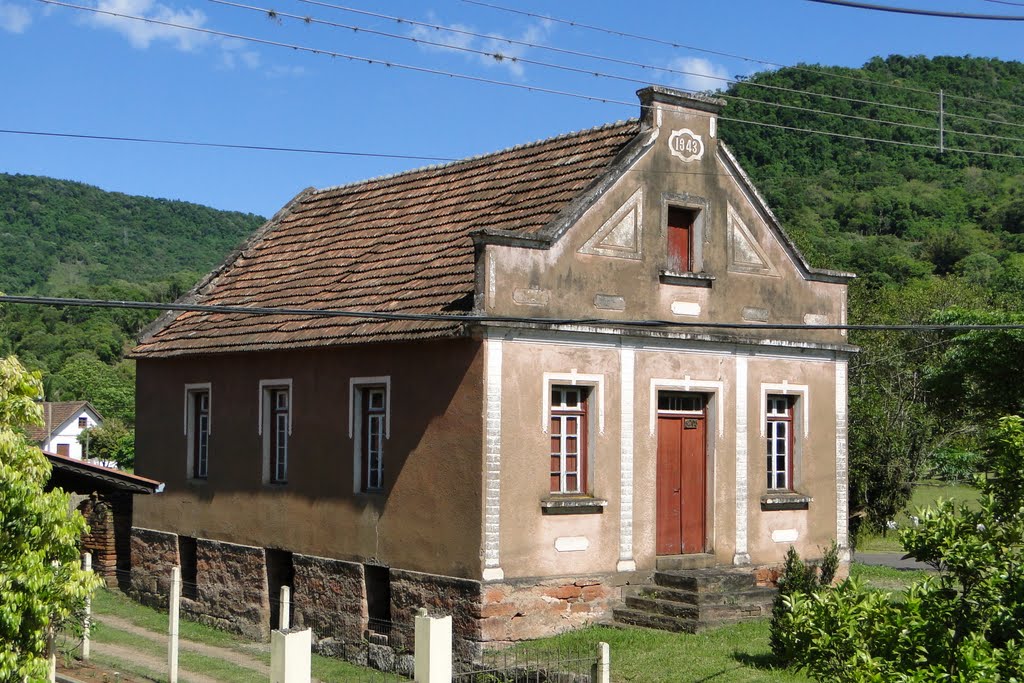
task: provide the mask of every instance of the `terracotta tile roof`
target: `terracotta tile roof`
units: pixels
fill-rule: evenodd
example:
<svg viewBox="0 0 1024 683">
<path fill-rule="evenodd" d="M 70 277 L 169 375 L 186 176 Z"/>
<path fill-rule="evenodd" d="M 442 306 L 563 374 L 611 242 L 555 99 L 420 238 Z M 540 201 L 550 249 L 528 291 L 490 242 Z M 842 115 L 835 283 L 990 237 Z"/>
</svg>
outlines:
<svg viewBox="0 0 1024 683">
<path fill-rule="evenodd" d="M 640 123 L 628 120 L 445 165 L 430 167 L 348 185 L 303 193 L 259 231 L 242 250 L 184 299 L 204 304 L 429 313 L 461 312 L 471 309 L 474 286 L 474 251 L 471 233 L 486 228 L 528 236 L 540 232 L 604 173 L 616 156 L 639 133 Z M 462 329 L 460 323 L 425 321 L 369 321 L 362 319 L 186 312 L 164 317 L 147 333 L 132 354 L 141 357 L 338 345 L 372 341 L 392 341 L 457 335 Z"/>
<path fill-rule="evenodd" d="M 88 401 L 79 401 L 57 402 L 46 402 L 42 404 L 44 424 L 39 426 L 33 425 L 26 427 L 25 431 L 30 440 L 36 443 L 40 443 L 47 439 L 49 435 L 55 431 L 66 421 L 88 406 L 94 412 Z"/>
</svg>

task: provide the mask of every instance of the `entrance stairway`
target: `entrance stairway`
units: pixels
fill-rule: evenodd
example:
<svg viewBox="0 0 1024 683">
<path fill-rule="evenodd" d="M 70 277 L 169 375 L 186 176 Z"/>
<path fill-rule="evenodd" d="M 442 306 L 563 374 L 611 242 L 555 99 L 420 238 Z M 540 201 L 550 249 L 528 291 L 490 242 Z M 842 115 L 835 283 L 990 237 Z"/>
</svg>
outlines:
<svg viewBox="0 0 1024 683">
<path fill-rule="evenodd" d="M 641 626 L 671 631 L 693 633 L 720 625 L 769 616 L 777 589 L 757 586 L 752 569 L 712 568 L 696 569 L 660 569 L 655 571 L 650 584 L 624 586 L 622 590 L 623 604 L 613 609 L 613 620 L 618 623 Z"/>
</svg>

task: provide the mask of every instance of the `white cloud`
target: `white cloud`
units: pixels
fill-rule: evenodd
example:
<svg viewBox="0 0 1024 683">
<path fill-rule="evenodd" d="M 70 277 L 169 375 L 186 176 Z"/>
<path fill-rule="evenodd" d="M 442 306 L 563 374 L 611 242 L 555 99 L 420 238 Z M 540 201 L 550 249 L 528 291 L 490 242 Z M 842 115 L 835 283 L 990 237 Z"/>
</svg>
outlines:
<svg viewBox="0 0 1024 683">
<path fill-rule="evenodd" d="M 433 52 L 452 49 L 457 50 L 468 60 L 490 67 L 504 67 L 516 78 L 522 78 L 524 74 L 524 65 L 518 60 L 523 57 L 528 50 L 527 46 L 509 42 L 510 37 L 497 33 L 490 33 L 482 37 L 416 25 L 412 27 L 409 36 L 421 41 L 428 41 L 433 44 L 419 43 L 422 50 Z M 512 37 L 515 41 L 538 44 L 544 41 L 552 29 L 553 23 L 547 20 L 542 20 L 527 27 L 520 36 Z M 460 24 L 449 24 L 446 28 L 469 32 L 475 32 L 471 27 Z M 444 25 L 431 16 L 430 23 Z M 467 49 L 486 53 L 482 54 L 462 51 Z"/>
<path fill-rule="evenodd" d="M 680 57 L 674 59 L 667 64 L 669 80 L 672 85 L 686 90 L 699 92 L 725 89 L 728 84 L 725 79 L 731 79 L 729 71 L 726 67 L 703 58 L 689 57 Z"/>
<path fill-rule="evenodd" d="M 233 69 L 239 65 L 253 69 L 259 67 L 261 62 L 259 53 L 251 49 L 247 48 L 245 43 L 241 40 L 224 38 L 220 39 L 219 43 L 221 50 L 221 56 L 222 66 L 228 69 Z"/>
<path fill-rule="evenodd" d="M 98 13 L 92 15 L 89 20 L 93 25 L 114 30 L 127 38 L 131 45 L 139 49 L 145 49 L 155 42 L 168 42 L 181 51 L 192 52 L 209 43 L 211 36 L 182 28 Z M 152 0 L 99 0 L 97 4 L 98 9 L 116 13 L 141 17 L 183 26 L 202 27 L 206 21 L 206 15 L 200 10 L 193 8 L 181 10 L 172 8 Z"/>
<path fill-rule="evenodd" d="M 18 5 L 0 2 L 0 28 L 8 32 L 18 34 L 25 31 L 32 21 L 32 17 L 27 8 Z"/>
<path fill-rule="evenodd" d="M 307 72 L 304 67 L 295 65 L 291 66 L 275 65 L 268 70 L 267 75 L 272 78 L 287 78 L 304 76 Z"/>
</svg>

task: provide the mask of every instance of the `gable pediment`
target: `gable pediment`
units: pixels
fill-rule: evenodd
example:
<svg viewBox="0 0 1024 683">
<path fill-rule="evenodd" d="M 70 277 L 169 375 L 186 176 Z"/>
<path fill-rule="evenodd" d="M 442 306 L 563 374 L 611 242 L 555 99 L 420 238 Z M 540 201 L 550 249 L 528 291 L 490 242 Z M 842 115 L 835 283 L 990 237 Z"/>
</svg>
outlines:
<svg viewBox="0 0 1024 683">
<path fill-rule="evenodd" d="M 614 212 L 610 218 L 604 222 L 589 240 L 579 249 L 579 253 L 634 260 L 643 260 L 643 189 L 640 188 L 630 196 L 622 206 Z"/>
<path fill-rule="evenodd" d="M 778 273 L 764 250 L 732 205 L 729 205 L 727 215 L 728 251 L 729 271 L 778 277 Z"/>
</svg>

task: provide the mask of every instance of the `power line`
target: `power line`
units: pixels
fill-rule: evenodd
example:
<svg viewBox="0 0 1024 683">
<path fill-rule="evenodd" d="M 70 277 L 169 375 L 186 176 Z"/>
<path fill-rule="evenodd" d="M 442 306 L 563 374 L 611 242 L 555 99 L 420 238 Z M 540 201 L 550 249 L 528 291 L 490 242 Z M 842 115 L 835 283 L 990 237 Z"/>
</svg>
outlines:
<svg viewBox="0 0 1024 683">
<path fill-rule="evenodd" d="M 784 68 L 821 75 L 834 78 L 933 96 L 937 98 L 940 93 L 921 88 L 894 83 L 888 83 L 850 75 L 833 73 L 823 69 L 797 65 L 789 65 L 727 52 L 709 49 L 650 36 L 641 35 L 542 14 L 496 4 L 482 0 L 460 0 L 465 3 L 543 20 L 610 35 L 671 47 L 677 49 L 683 49 L 761 64 L 775 68 Z M 944 97 L 982 103 L 1024 109 L 1024 105 L 946 93 Z"/>
<path fill-rule="evenodd" d="M 0 129 L 0 133 L 22 135 L 108 141 L 199 147 L 282 152 L 376 158 L 417 160 L 445 162 L 457 161 L 458 159 L 448 157 L 348 151 L 307 148 L 280 147 L 272 146 L 163 139 L 60 132 L 5 129 Z"/>
<path fill-rule="evenodd" d="M 792 330 L 903 331 L 913 332 L 928 331 L 995 331 L 1024 330 L 1024 324 L 851 324 L 756 323 L 704 322 L 665 320 L 621 320 L 601 318 L 563 318 L 458 314 L 434 314 L 311 308 L 267 307 L 192 304 L 58 297 L 0 295 L 0 303 L 35 305 L 215 313 L 223 314 L 262 315 L 366 319 L 385 321 L 406 321 L 480 323 L 505 323 L 567 325 L 595 325 L 637 328 L 655 328 L 660 327 L 744 330 Z"/>
<path fill-rule="evenodd" d="M 848 0 L 806 0 L 810 2 L 840 6 L 851 8 L 911 15 L 974 20 L 1015 21 L 1024 21 L 1024 16 L 1014 15 L 994 15 L 928 10 L 855 2 Z"/>
<path fill-rule="evenodd" d="M 121 13 L 54 0 L 37 0 L 47 4 L 123 18 L 212 35 L 319 55 L 342 58 L 371 65 L 377 65 L 407 70 L 417 73 L 436 75 L 534 92 L 582 99 L 588 101 L 633 107 L 638 105 L 633 102 L 511 82 L 437 69 L 366 57 L 221 31 Z M 719 115 L 720 120 L 777 129 L 816 134 L 840 138 L 928 149 L 937 149 L 936 145 L 882 139 L 822 130 L 755 121 Z M 1023 157 L 1015 155 L 960 149 L 952 151 L 1018 158 Z M 693 111 L 693 116 L 711 117 L 711 115 Z"/>
<path fill-rule="evenodd" d="M 319 0 L 297 0 L 304 3 L 375 18 L 421 27 L 518 46 L 634 67 L 646 70 L 689 76 L 699 77 L 731 84 L 744 84 L 752 87 L 806 95 L 815 97 L 924 113 L 935 114 L 936 110 L 871 100 L 867 100 L 774 85 L 678 69 L 668 66 L 660 66 L 593 53 L 574 50 L 516 39 L 485 34 L 458 28 L 420 21 L 404 17 L 384 14 L 330 3 Z M 443 47 L 450 49 L 459 49 L 455 46 L 441 43 Z M 371 31 L 361 27 L 361 31 Z M 422 38 L 415 41 L 422 42 Z"/>
<path fill-rule="evenodd" d="M 499 52 L 493 52 L 462 46 L 451 45 L 389 32 L 330 21 L 306 15 L 298 15 L 263 7 L 253 6 L 225 0 L 208 0 L 212 3 L 257 12 L 277 18 L 283 17 L 307 23 L 313 23 L 400 40 L 468 53 L 491 58 L 500 61 L 507 59 L 514 62 L 590 76 L 648 86 L 649 81 L 620 75 L 540 61 L 522 57 L 508 57 Z M 880 124 L 938 132 L 938 127 L 906 123 L 871 117 L 810 108 L 722 93 L 721 96 L 730 99 L 785 109 L 876 123 Z M 693 72 L 686 72 L 692 75 L 700 75 Z M 919 110 L 934 113 L 930 110 Z M 733 82 L 729 79 L 720 79 Z"/>
</svg>

